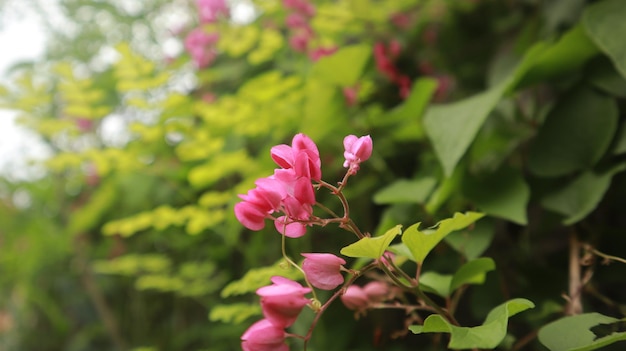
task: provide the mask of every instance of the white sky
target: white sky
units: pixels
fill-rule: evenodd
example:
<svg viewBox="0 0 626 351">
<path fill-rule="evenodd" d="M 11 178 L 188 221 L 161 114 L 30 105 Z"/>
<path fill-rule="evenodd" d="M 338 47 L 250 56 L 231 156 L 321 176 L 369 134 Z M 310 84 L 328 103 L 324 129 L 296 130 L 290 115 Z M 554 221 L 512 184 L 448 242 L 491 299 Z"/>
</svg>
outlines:
<svg viewBox="0 0 626 351">
<path fill-rule="evenodd" d="M 28 178 L 33 176 L 27 169 L 28 160 L 45 157 L 46 149 L 34 134 L 15 124 L 14 120 L 17 114 L 15 111 L 0 109 L 0 175 L 8 175 L 20 178 Z M 0 55 L 0 82 L 4 85 L 7 81 L 7 70 L 11 65 L 24 60 L 31 60 L 40 57 L 43 53 L 45 38 L 43 30 L 38 24 L 36 17 L 30 16 L 23 16 L 19 19 L 11 19 L 11 21 L 5 22 L 0 30 L 0 47 L 3 51 Z"/>
</svg>

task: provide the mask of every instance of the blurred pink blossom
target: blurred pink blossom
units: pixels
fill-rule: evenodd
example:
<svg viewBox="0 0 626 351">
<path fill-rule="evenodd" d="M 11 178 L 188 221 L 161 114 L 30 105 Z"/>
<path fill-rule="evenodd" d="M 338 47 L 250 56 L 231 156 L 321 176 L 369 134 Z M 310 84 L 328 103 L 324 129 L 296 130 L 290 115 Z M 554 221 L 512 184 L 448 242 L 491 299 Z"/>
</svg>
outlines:
<svg viewBox="0 0 626 351">
<path fill-rule="evenodd" d="M 369 304 L 369 300 L 367 295 L 362 288 L 356 285 L 350 285 L 346 290 L 344 294 L 341 296 L 341 300 L 345 306 L 349 309 L 358 311 L 366 309 Z"/>
<path fill-rule="evenodd" d="M 229 13 L 229 9 L 227 5 L 225 0 L 196 0 L 196 4 L 198 8 L 199 16 L 201 23 L 212 23 L 218 20 L 220 16 L 228 17 Z"/>
</svg>

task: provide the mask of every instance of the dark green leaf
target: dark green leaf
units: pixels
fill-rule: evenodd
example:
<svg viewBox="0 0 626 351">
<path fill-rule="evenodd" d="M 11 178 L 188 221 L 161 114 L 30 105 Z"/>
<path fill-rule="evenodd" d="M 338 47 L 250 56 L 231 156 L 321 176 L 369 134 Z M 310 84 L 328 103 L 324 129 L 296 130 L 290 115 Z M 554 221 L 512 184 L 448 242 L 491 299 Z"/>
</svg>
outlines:
<svg viewBox="0 0 626 351">
<path fill-rule="evenodd" d="M 373 199 L 376 204 L 407 203 L 424 203 L 432 191 L 437 181 L 434 177 L 425 177 L 420 179 L 410 180 L 399 180 L 392 183 L 375 194 Z"/>
<path fill-rule="evenodd" d="M 569 183 L 544 197 L 541 202 L 545 208 L 562 214 L 566 216 L 563 223 L 567 225 L 573 224 L 586 217 L 590 212 L 594 210 L 603 197 L 605 193 L 610 185 L 611 179 L 614 174 L 626 168 L 626 165 L 622 164 L 617 166 L 612 169 L 601 174 L 589 171 L 582 174 Z"/>
<path fill-rule="evenodd" d="M 612 323 L 620 321 L 614 318 L 597 313 L 586 313 L 586 314 L 564 317 L 541 328 L 538 335 L 539 341 L 551 351 L 588 351 L 598 349 L 613 343 L 626 340 L 626 332 L 617 330 L 612 331 Z"/>
<path fill-rule="evenodd" d="M 496 307 L 490 311 L 485 321 L 481 326 L 473 327 L 459 327 L 451 324 L 445 320 L 442 316 L 435 314 L 428 317 L 424 322 L 423 326 L 415 325 L 408 328 L 415 334 L 423 333 L 442 332 L 451 334 L 448 348 L 455 349 L 472 349 L 476 348 L 487 349 L 495 349 L 502 341 L 505 338 L 508 324 L 508 319 L 518 313 L 534 307 L 534 305 L 531 301 L 524 299 L 513 299 Z"/>
<path fill-rule="evenodd" d="M 524 225 L 527 221 L 526 207 L 530 198 L 530 190 L 519 170 L 506 167 L 480 178 L 472 177 L 466 177 L 463 184 L 464 192 L 470 199 L 474 201 L 480 210 L 490 215 L 506 219 L 516 223 Z"/>
<path fill-rule="evenodd" d="M 624 45 L 624 39 L 626 36 L 626 21 L 623 20 L 626 18 L 626 9 L 623 0 L 607 0 L 597 2 L 586 8 L 583 14 L 582 21 L 587 33 L 591 39 L 599 48 L 603 52 L 609 56 L 622 76 L 626 79 L 626 45 Z"/>
<path fill-rule="evenodd" d="M 548 177 L 561 176 L 579 170 L 591 167 L 603 156 L 609 146 L 617 126 L 618 110 L 615 101 L 611 98 L 587 88 L 577 88 L 565 97 L 561 99 L 548 115 L 544 123 L 541 127 L 531 147 L 529 155 L 529 168 L 536 175 Z"/>
</svg>

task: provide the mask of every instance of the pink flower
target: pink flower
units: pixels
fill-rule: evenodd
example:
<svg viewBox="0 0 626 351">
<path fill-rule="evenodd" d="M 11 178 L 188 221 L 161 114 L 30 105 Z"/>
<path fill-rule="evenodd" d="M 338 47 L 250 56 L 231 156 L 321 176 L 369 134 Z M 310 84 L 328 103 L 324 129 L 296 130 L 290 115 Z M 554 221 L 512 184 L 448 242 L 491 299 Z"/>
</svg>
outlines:
<svg viewBox="0 0 626 351">
<path fill-rule="evenodd" d="M 303 307 L 307 305 L 310 301 L 303 295 L 311 292 L 311 288 L 306 288 L 296 282 L 286 278 L 278 276 L 271 277 L 272 285 L 259 288 L 256 292 L 261 298 L 261 305 L 265 318 L 276 326 L 283 328 L 291 326 L 297 318 Z"/>
<path fill-rule="evenodd" d="M 353 86 L 355 87 L 344 87 L 342 91 L 347 105 L 350 106 L 355 106 L 358 100 L 358 86 Z"/>
<path fill-rule="evenodd" d="M 359 164 L 368 159 L 371 155 L 373 147 L 372 139 L 369 135 L 360 137 L 360 138 L 353 135 L 349 135 L 344 138 L 343 144 L 345 149 L 344 153 L 345 161 L 343 166 L 350 169 L 353 174 L 359 170 Z"/>
<path fill-rule="evenodd" d="M 378 302 L 382 301 L 386 299 L 390 292 L 389 286 L 383 282 L 377 281 L 373 281 L 366 284 L 363 288 L 363 290 L 371 302 Z"/>
<path fill-rule="evenodd" d="M 305 0 L 283 0 L 283 4 L 286 8 L 297 12 L 308 17 L 312 17 L 315 13 L 315 7 L 310 3 Z"/>
<path fill-rule="evenodd" d="M 344 279 L 340 272 L 341 266 L 345 264 L 345 260 L 332 254 L 326 253 L 301 253 L 305 258 L 302 264 L 302 268 L 304 271 L 309 282 L 314 286 L 320 289 L 327 290 L 332 290 L 344 282 Z"/>
<path fill-rule="evenodd" d="M 315 62 L 324 57 L 329 56 L 335 53 L 338 49 L 337 47 L 327 47 L 329 48 L 323 47 L 319 47 L 311 52 L 309 55 L 310 59 Z"/>
<path fill-rule="evenodd" d="M 271 157 L 282 169 L 294 169 L 298 177 L 305 177 L 316 180 L 321 179 L 321 161 L 318 149 L 315 143 L 306 135 L 299 133 L 292 140 L 292 146 L 283 145 L 274 146 L 271 150 Z"/>
<path fill-rule="evenodd" d="M 369 304 L 369 300 L 367 295 L 362 288 L 356 285 L 350 285 L 345 292 L 341 297 L 342 301 L 347 308 L 353 310 L 362 310 L 366 308 Z"/>
<path fill-rule="evenodd" d="M 220 15 L 224 16 L 228 16 L 229 10 L 225 0 L 197 0 L 196 3 L 198 8 L 200 20 L 203 23 L 211 23 L 216 22 Z"/>
<path fill-rule="evenodd" d="M 245 201 L 235 204 L 234 209 L 235 215 L 238 221 L 247 228 L 251 230 L 257 231 L 263 229 L 265 226 L 265 219 L 267 215 L 267 212 L 250 202 Z"/>
<path fill-rule="evenodd" d="M 306 225 L 296 221 L 290 220 L 285 216 L 277 217 L 274 222 L 276 230 L 280 233 L 288 237 L 293 238 L 297 238 L 306 235 Z"/>
<path fill-rule="evenodd" d="M 273 324 L 267 319 L 262 319 L 248 328 L 241 337 L 242 342 L 241 344 L 243 351 L 288 351 L 289 347 L 285 343 L 285 331 L 280 327 Z"/>
<path fill-rule="evenodd" d="M 198 68 L 202 68 L 211 64 L 217 58 L 217 51 L 213 46 L 219 39 L 219 33 L 206 33 L 202 28 L 196 28 L 189 33 L 185 39 L 185 47 L 191 56 L 194 62 Z"/>
<path fill-rule="evenodd" d="M 289 44 L 292 49 L 297 52 L 303 53 L 307 50 L 309 42 L 312 38 L 312 35 L 306 30 L 299 30 L 295 33 L 289 38 Z"/>
<path fill-rule="evenodd" d="M 308 27 L 308 20 L 302 15 L 298 13 L 292 13 L 290 14 L 289 14 L 285 21 L 286 25 L 289 29 L 296 29 L 306 27 Z"/>
</svg>

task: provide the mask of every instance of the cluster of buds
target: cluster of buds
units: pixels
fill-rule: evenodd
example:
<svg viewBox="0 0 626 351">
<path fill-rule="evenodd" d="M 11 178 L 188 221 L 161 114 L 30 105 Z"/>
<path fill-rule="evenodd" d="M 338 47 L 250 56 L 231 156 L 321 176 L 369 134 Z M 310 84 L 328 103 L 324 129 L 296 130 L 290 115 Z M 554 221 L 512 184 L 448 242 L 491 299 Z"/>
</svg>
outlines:
<svg viewBox="0 0 626 351">
<path fill-rule="evenodd" d="M 276 145 L 270 150 L 271 157 L 278 166 L 271 176 L 259 179 L 255 183 L 256 187 L 240 197 L 243 201 L 235 205 L 234 211 L 237 218 L 247 229 L 258 230 L 265 228 L 265 219 L 273 220 L 277 231 L 287 237 L 297 238 L 305 234 L 307 226 L 324 223 L 320 218 L 313 216 L 313 206 L 316 202 L 314 182 L 332 187 L 321 180 L 321 162 L 317 145 L 305 134 L 296 134 L 292 140 L 291 145 Z M 302 253 L 304 260 L 300 269 L 304 274 L 308 287 L 287 278 L 276 276 L 271 279 L 272 285 L 261 287 L 255 292 L 259 295 L 264 318 L 248 328 L 241 338 L 243 351 L 288 350 L 285 340 L 288 335 L 285 330 L 293 324 L 304 307 L 309 306 L 318 313 L 320 309 L 319 300 L 306 298 L 306 294 L 313 292 L 313 287 L 322 290 L 332 290 L 344 284 L 343 272 L 346 261 L 336 255 L 328 253 Z M 361 162 L 366 161 L 372 154 L 372 139 L 368 136 L 359 137 L 349 135 L 344 138 L 344 167 L 348 168 L 344 180 L 358 172 Z M 362 288 L 350 286 L 345 292 L 344 304 L 349 308 L 364 309 L 368 304 L 354 302 L 354 290 Z M 386 295 L 380 286 L 371 285 L 368 301 L 380 301 L 376 296 Z"/>
</svg>

